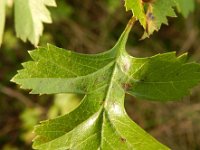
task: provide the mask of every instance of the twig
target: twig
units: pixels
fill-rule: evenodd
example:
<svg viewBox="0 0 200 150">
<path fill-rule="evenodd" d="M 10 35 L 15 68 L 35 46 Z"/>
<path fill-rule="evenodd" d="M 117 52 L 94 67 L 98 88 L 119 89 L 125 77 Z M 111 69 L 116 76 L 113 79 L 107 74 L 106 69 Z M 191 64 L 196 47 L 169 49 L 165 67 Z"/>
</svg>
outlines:
<svg viewBox="0 0 200 150">
<path fill-rule="evenodd" d="M 17 99 L 23 103 L 28 107 L 33 107 L 34 105 L 32 101 L 28 98 L 22 94 L 17 91 L 14 90 L 8 87 L 3 86 L 2 88 L 1 86 L 0 92 L 1 92 L 10 97 L 16 98 Z"/>
</svg>

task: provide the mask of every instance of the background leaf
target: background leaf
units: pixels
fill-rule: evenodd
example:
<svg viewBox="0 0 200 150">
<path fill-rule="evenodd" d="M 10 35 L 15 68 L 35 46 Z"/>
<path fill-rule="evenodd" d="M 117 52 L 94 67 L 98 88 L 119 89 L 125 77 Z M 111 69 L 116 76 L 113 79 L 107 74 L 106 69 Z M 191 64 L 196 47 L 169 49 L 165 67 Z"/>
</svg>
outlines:
<svg viewBox="0 0 200 150">
<path fill-rule="evenodd" d="M 4 30 L 5 22 L 6 15 L 5 11 L 6 7 L 6 0 L 1 0 L 0 3 L 0 47 L 2 43 Z"/>
<path fill-rule="evenodd" d="M 178 10 L 178 11 L 183 14 L 184 17 L 187 17 L 190 12 L 194 10 L 194 0 L 189 1 L 187 0 L 159 0 L 151 1 L 147 2 L 139 0 L 125 0 L 125 4 L 126 10 L 130 10 L 133 12 L 133 16 L 135 16 L 139 21 L 145 30 L 145 32 L 142 38 L 143 39 L 147 37 L 149 37 L 149 35 L 153 34 L 154 31 L 158 31 L 163 23 L 167 25 L 168 23 L 167 17 L 176 17 L 175 11 L 174 10 L 176 6 Z"/>
<path fill-rule="evenodd" d="M 38 44 L 40 36 L 42 35 L 43 29 L 43 23 L 50 23 L 52 22 L 49 11 L 48 10 L 45 5 L 54 6 L 55 6 L 55 1 L 53 0 L 33 0 L 35 1 L 29 0 L 16 0 L 14 1 L 15 9 L 15 28 L 17 36 L 18 37 L 22 39 L 24 41 L 28 40 L 33 44 L 36 46 Z"/>
<path fill-rule="evenodd" d="M 148 37 L 149 35 L 153 34 L 154 31 L 159 31 L 162 24 L 166 24 L 167 26 L 168 22 L 167 17 L 176 17 L 176 15 L 173 8 L 175 5 L 175 4 L 174 0 L 157 0 L 150 3 L 147 9 L 146 15 L 147 19 L 147 25 L 145 29 L 146 30 L 145 33 L 142 38 Z"/>
<path fill-rule="evenodd" d="M 126 10 L 131 10 L 133 14 L 133 16 L 135 16 L 139 21 L 141 25 L 145 28 L 146 28 L 146 24 L 147 20 L 146 22 L 146 17 L 143 4 L 141 0 L 125 0 L 125 4 Z"/>
</svg>

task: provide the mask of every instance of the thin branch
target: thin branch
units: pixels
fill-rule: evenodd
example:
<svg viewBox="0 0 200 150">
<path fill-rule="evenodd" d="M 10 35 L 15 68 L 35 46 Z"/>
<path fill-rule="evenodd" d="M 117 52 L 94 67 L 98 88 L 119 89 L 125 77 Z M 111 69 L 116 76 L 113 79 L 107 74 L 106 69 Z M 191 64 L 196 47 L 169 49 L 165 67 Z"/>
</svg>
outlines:
<svg viewBox="0 0 200 150">
<path fill-rule="evenodd" d="M 11 88 L 4 86 L 2 88 L 1 86 L 0 92 L 1 92 L 10 97 L 16 98 L 17 99 L 21 102 L 23 103 L 28 107 L 33 107 L 34 105 L 35 104 L 31 101 L 32 100 L 28 98 L 22 94 L 15 90 L 14 90 Z"/>
</svg>

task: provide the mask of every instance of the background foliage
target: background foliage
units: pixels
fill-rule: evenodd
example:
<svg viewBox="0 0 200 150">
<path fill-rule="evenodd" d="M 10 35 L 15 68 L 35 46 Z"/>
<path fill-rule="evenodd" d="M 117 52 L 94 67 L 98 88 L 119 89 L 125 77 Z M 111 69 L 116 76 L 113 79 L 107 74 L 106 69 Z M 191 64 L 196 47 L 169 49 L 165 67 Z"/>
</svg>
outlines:
<svg viewBox="0 0 200 150">
<path fill-rule="evenodd" d="M 0 49 L 0 137 L 0 149 L 31 149 L 31 141 L 33 136 L 32 131 L 33 126 L 40 120 L 44 120 L 48 117 L 52 118 L 58 115 L 70 110 L 79 103 L 81 96 L 69 95 L 44 96 L 30 95 L 26 92 L 20 90 L 16 85 L 9 82 L 10 79 L 21 66 L 19 64 L 29 59 L 29 57 L 26 50 L 33 49 L 32 45 L 28 43 L 26 44 L 15 38 L 15 33 L 13 29 L 13 13 L 10 8 L 7 12 L 7 22 L 5 28 L 5 33 L 2 46 Z M 58 8 L 50 8 L 53 19 L 53 24 L 49 25 L 45 24 L 45 30 L 39 45 L 44 45 L 48 42 L 67 49 L 72 49 L 84 53 L 97 53 L 110 48 L 115 42 L 119 36 L 132 13 L 125 13 L 123 5 L 123 1 L 109 0 L 96 0 L 98 1 L 85 0 L 83 4 L 78 0 L 69 0 L 67 1 L 58 1 Z M 192 150 L 196 150 L 200 149 L 200 120 L 199 116 L 200 106 L 199 99 L 200 101 L 199 87 L 195 88 L 189 97 L 185 97 L 181 102 L 163 103 L 158 103 L 143 101 L 137 101 L 133 98 L 127 95 L 126 99 L 126 109 L 129 115 L 141 126 L 159 140 L 173 149 Z M 136 28 L 132 32 L 129 39 L 127 50 L 134 56 L 142 57 L 175 50 L 179 54 L 188 51 L 191 59 L 194 59 L 200 62 L 200 47 L 199 42 L 200 38 L 199 34 L 200 24 L 199 16 L 200 12 L 198 1 L 195 12 L 191 14 L 185 20 L 181 15 L 176 18 L 170 18 L 169 22 L 169 26 L 162 26 L 161 30 L 150 38 L 143 41 L 138 40 L 143 35 L 143 30 L 138 23 Z M 68 103 L 68 98 L 73 99 L 73 103 Z"/>
</svg>

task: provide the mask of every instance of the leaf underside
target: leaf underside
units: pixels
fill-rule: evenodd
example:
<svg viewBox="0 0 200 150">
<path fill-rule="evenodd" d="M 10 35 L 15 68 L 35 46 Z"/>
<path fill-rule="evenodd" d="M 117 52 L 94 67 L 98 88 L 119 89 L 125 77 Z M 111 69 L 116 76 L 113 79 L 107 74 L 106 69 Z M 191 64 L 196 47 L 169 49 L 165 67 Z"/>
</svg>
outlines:
<svg viewBox="0 0 200 150">
<path fill-rule="evenodd" d="M 29 40 L 30 42 L 36 46 L 37 44 L 38 46 L 40 36 L 42 35 L 43 29 L 43 23 L 50 23 L 52 22 L 51 18 L 50 13 L 46 7 L 47 6 L 56 6 L 55 0 L 16 0 L 14 1 L 15 21 L 15 28 L 17 36 L 18 37 L 25 41 Z"/>
<path fill-rule="evenodd" d="M 130 10 L 133 12 L 133 16 L 137 18 L 145 30 L 144 34 L 142 38 L 143 39 L 150 36 L 154 31 L 158 31 L 160 28 L 162 24 L 168 24 L 167 17 L 176 17 L 175 10 L 173 9 L 177 8 L 180 13 L 185 17 L 187 17 L 191 11 L 192 12 L 194 10 L 194 6 L 195 4 L 194 0 L 189 0 L 191 1 L 185 0 L 153 0 L 147 3 L 146 3 L 141 0 L 125 0 L 125 4 L 126 10 Z"/>
<path fill-rule="evenodd" d="M 126 53 L 125 46 L 131 26 L 130 22 L 127 27 L 119 39 L 116 45 L 110 50 L 99 54 L 89 55 L 77 53 L 66 50 L 50 45 L 45 46 L 29 52 L 33 60 L 22 64 L 24 68 L 11 80 L 25 89 L 32 89 L 31 93 L 36 94 L 74 93 L 83 94 L 84 98 L 78 107 L 68 114 L 49 120 L 41 122 L 35 129 L 37 136 L 34 141 L 33 148 L 44 150 L 53 150 L 57 149 L 62 150 L 71 149 L 76 150 L 114 150 L 118 149 L 123 150 L 170 150 L 168 148 L 157 141 L 129 118 L 124 108 L 124 102 L 125 92 L 136 97 L 159 101 L 174 100 L 179 99 L 188 94 L 188 90 L 200 81 L 200 64 L 187 62 L 187 54 L 176 57 L 174 53 L 159 54 L 152 57 L 144 58 L 135 58 Z"/>
</svg>

